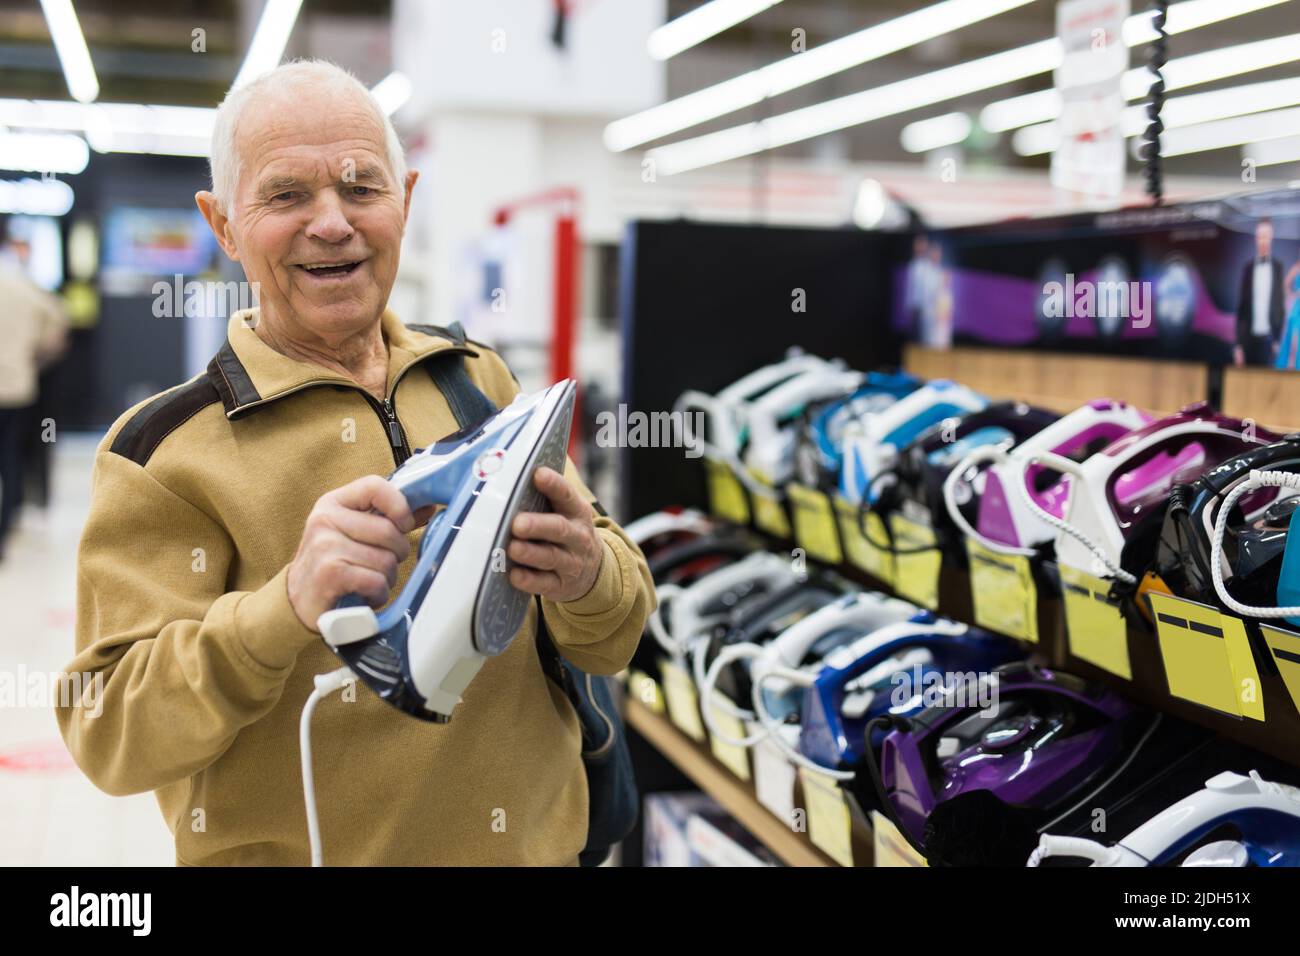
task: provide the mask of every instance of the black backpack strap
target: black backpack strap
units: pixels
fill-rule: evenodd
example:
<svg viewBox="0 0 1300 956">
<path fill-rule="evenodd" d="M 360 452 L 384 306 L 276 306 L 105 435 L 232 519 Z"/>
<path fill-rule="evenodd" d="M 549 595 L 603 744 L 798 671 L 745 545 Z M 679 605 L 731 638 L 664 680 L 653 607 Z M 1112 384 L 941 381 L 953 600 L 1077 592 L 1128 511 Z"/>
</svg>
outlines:
<svg viewBox="0 0 1300 956">
<path fill-rule="evenodd" d="M 479 389 L 470 378 L 464 364 L 465 354 L 457 351 L 433 355 L 425 364 L 425 368 L 436 386 L 446 399 L 457 421 L 459 428 L 463 430 L 479 423 L 498 410 L 494 402 Z M 409 326 L 418 331 L 446 338 L 459 346 L 464 347 L 466 340 L 464 331 L 458 322 L 447 328 L 432 326 Z"/>
<path fill-rule="evenodd" d="M 457 352 L 433 356 L 426 364 L 429 375 L 447 401 L 461 430 L 478 424 L 499 409 L 471 380 L 464 366 L 464 354 Z M 551 638 L 542 611 L 541 600 L 539 596 L 536 600 L 537 610 L 537 627 L 536 644 L 543 671 L 574 701 L 575 691 L 571 676 L 564 666 Z M 466 341 L 463 329 L 458 322 L 448 327 L 411 325 L 412 329 L 447 338 L 461 346 Z"/>
<path fill-rule="evenodd" d="M 537 615 L 536 643 L 541 664 L 543 670 L 563 691 L 576 708 L 580 705 L 576 695 L 576 688 L 569 670 L 565 667 L 550 635 L 545 620 L 540 596 L 535 596 Z"/>
</svg>

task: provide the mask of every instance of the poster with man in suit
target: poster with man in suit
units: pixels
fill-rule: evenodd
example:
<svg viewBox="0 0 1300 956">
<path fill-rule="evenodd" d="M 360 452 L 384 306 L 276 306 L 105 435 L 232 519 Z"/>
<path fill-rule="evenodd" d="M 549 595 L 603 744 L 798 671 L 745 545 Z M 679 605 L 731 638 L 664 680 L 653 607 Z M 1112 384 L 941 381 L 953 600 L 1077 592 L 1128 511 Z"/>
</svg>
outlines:
<svg viewBox="0 0 1300 956">
<path fill-rule="evenodd" d="M 1254 256 L 1243 267 L 1238 298 L 1234 360 L 1236 365 L 1273 365 L 1282 331 L 1284 312 L 1284 266 L 1273 255 L 1274 228 L 1271 219 L 1263 218 L 1256 223 Z"/>
</svg>

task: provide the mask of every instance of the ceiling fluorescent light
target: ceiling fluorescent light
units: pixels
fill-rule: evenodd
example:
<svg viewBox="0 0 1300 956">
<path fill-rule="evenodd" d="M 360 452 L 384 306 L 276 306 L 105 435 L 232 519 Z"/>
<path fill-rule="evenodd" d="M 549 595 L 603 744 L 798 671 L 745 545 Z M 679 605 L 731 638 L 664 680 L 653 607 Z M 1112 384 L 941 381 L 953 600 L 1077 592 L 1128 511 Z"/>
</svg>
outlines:
<svg viewBox="0 0 1300 956">
<path fill-rule="evenodd" d="M 40 0 L 45 17 L 70 95 L 79 102 L 87 103 L 95 100 L 99 92 L 99 84 L 82 30 L 71 0 Z"/>
<path fill-rule="evenodd" d="M 947 0 L 864 29 L 860 31 L 622 119 L 607 125 L 604 136 L 606 146 L 613 151 L 622 151 L 727 114 L 851 68 L 894 53 L 1026 4 L 1034 0 Z"/>
<path fill-rule="evenodd" d="M 1167 92 L 1300 60 L 1300 33 L 1280 37 L 1234 45 L 1170 60 L 1162 70 Z M 1061 98 L 1053 88 L 995 101 L 984 107 L 979 116 L 981 126 L 992 132 L 1001 132 L 1054 119 L 1060 115 Z M 1151 74 L 1144 66 L 1126 72 L 1121 82 L 1126 98 L 1132 100 L 1146 97 L 1151 83 Z"/>
<path fill-rule="evenodd" d="M 1181 129 L 1167 130 L 1161 135 L 1161 156 L 1169 157 L 1230 147 L 1300 135 L 1300 107 L 1296 107 L 1215 121 Z"/>
<path fill-rule="evenodd" d="M 1219 90 L 1166 99 L 1160 117 L 1165 129 L 1178 129 L 1227 118 L 1273 110 L 1300 104 L 1300 77 L 1241 85 Z M 1012 146 L 1017 154 L 1026 157 L 1050 153 L 1059 146 L 1059 134 L 1055 121 L 1022 127 L 1013 137 Z M 1145 105 L 1126 107 L 1121 119 L 1122 134 L 1129 138 L 1143 135 L 1149 123 Z"/>
<path fill-rule="evenodd" d="M 900 142 L 905 150 L 912 153 L 922 153 L 963 142 L 971 134 L 972 122 L 968 114 L 961 112 L 955 112 L 908 124 L 900 133 Z"/>
<path fill-rule="evenodd" d="M 1051 70 L 1060 58 L 1059 42 L 1052 38 L 1026 46 L 774 116 L 766 120 L 709 134 L 650 150 L 647 155 L 655 160 L 657 170 L 668 175 L 731 159 L 927 106 L 1015 79 Z"/>
<path fill-rule="evenodd" d="M 303 0 L 267 0 L 257 26 L 244 61 L 232 85 L 232 90 L 275 68 L 280 63 L 299 13 Z"/>
<path fill-rule="evenodd" d="M 666 60 L 748 19 L 781 2 L 781 0 L 711 0 L 652 31 L 647 40 L 647 52 L 656 60 Z"/>
<path fill-rule="evenodd" d="M 1275 165 L 1300 161 L 1300 134 L 1266 141 L 1252 143 L 1242 147 L 1242 158 L 1252 160 L 1256 166 Z M 1298 184 L 1293 183 L 1290 188 L 1297 188 Z"/>
<path fill-rule="evenodd" d="M 73 175 L 81 173 L 88 164 L 89 150 L 85 141 L 78 135 L 67 133 L 52 133 L 0 132 L 0 169 L 18 171 Z"/>
<path fill-rule="evenodd" d="M 380 81 L 370 90 L 386 115 L 391 116 L 409 100 L 412 94 L 412 84 L 408 77 L 399 71 L 394 71 Z"/>
</svg>

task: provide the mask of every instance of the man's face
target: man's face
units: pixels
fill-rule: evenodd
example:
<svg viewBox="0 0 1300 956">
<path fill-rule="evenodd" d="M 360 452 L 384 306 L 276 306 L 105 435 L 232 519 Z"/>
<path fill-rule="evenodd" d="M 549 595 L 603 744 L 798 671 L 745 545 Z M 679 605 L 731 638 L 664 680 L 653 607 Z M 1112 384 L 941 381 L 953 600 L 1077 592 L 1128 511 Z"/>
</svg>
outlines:
<svg viewBox="0 0 1300 956">
<path fill-rule="evenodd" d="M 1271 245 L 1273 240 L 1274 232 L 1272 224 L 1268 222 L 1262 222 L 1257 225 L 1255 234 L 1257 253 L 1260 257 L 1267 258 L 1271 253 Z"/>
<path fill-rule="evenodd" d="M 387 162 L 383 127 L 358 99 L 299 89 L 292 95 L 249 106 L 241 121 L 236 145 L 241 158 L 239 182 L 223 229 L 219 220 L 212 224 L 228 253 L 243 265 L 248 281 L 258 283 L 259 302 L 287 332 L 293 328 L 301 335 L 335 338 L 357 332 L 374 323 L 386 305 L 396 273 L 414 173 L 408 174 L 406 183 L 397 183 Z"/>
</svg>

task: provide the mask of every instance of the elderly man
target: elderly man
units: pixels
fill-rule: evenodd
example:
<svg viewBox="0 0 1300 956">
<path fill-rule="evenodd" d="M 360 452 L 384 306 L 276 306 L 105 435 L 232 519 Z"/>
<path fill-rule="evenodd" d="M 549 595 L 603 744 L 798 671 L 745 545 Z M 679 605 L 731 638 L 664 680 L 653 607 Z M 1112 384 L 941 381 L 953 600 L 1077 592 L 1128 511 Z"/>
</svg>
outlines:
<svg viewBox="0 0 1300 956">
<path fill-rule="evenodd" d="M 259 290 L 259 309 L 230 318 L 227 341 L 205 373 L 124 413 L 99 448 L 78 570 L 77 656 L 67 671 L 103 676 L 100 717 L 76 706 L 59 709 L 60 726 L 74 758 L 96 784 L 113 795 L 154 790 L 175 838 L 177 862 L 192 864 L 303 864 L 309 859 L 298 764 L 297 722 L 315 676 L 338 665 L 315 629 L 318 616 L 351 592 L 380 607 L 409 574 L 422 520 L 383 478 L 411 452 L 457 430 L 456 419 L 425 365 L 454 344 L 428 327 L 407 327 L 386 308 L 417 173 L 407 172 L 393 127 L 362 85 L 336 66 L 309 61 L 284 66 L 229 95 L 218 111 L 212 150 L 213 191 L 195 197 L 222 247 Z M 574 864 L 587 836 L 588 797 L 575 712 L 538 661 L 535 606 L 510 648 L 484 665 L 446 726 L 413 720 L 359 687 L 352 702 L 328 702 L 317 710 L 312 746 L 326 862 L 341 864 Z M 612 675 L 629 661 L 654 598 L 644 558 L 611 520 L 594 515 L 591 495 L 570 467 L 567 477 L 539 469 L 535 482 L 556 513 L 517 517 L 508 549 L 512 584 L 536 595 L 559 652 L 587 672 Z M 489 349 L 470 342 L 464 359 L 469 378 L 500 407 L 518 390 L 506 365 Z"/>
</svg>

